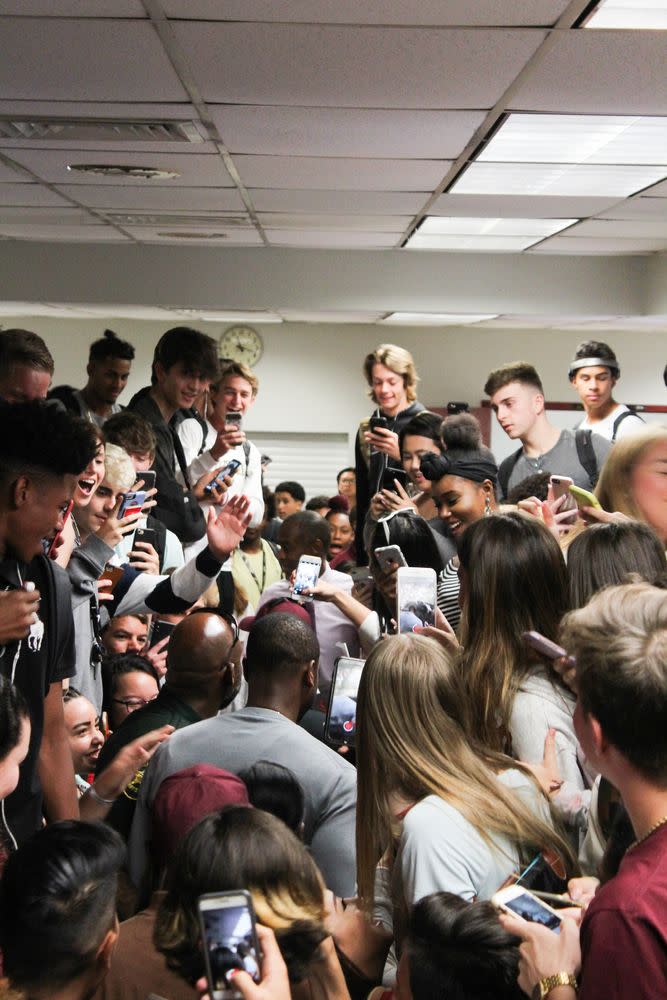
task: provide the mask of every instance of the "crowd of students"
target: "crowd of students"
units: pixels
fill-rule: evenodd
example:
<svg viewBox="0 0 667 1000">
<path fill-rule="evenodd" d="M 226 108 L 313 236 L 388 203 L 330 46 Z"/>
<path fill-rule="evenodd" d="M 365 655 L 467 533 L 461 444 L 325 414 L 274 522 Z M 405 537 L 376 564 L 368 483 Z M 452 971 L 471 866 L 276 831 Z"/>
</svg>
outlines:
<svg viewBox="0 0 667 1000">
<path fill-rule="evenodd" d="M 196 330 L 181 326 L 165 332 L 155 349 L 149 384 L 121 405 L 135 350 L 109 331 L 91 346 L 85 386 L 51 386 L 55 363 L 43 339 L 27 330 L 0 330 L 0 946 L 4 987 L 25 1000 L 163 997 L 172 1000 L 235 989 L 251 1000 L 391 1000 L 502 1000 L 526 995 L 554 1000 L 667 996 L 667 427 L 648 423 L 612 396 L 621 369 L 612 348 L 598 341 L 581 344 L 567 372 L 586 412 L 579 427 L 561 431 L 549 422 L 540 375 L 527 361 L 508 364 L 488 374 L 484 388 L 498 421 L 520 448 L 499 465 L 469 412 L 441 418 L 418 402 L 415 361 L 401 346 L 382 344 L 362 363 L 374 411 L 357 432 L 355 465 L 331 474 L 331 495 L 308 498 L 295 480 L 266 486 L 266 462 L 243 427 L 260 388 L 256 375 L 241 363 L 217 360 L 214 341 Z M 252 902 L 258 931 L 203 947 L 205 900 L 227 893 Z M 347 743 L 332 739 L 325 722 L 339 658 L 362 660 Z M 403 565 L 431 574 L 435 611 L 413 599 L 407 615 L 398 604 Z M 294 576 L 305 561 L 317 569 L 299 595 Z M 511 897 L 528 899 L 534 921 L 512 911 Z"/>
</svg>

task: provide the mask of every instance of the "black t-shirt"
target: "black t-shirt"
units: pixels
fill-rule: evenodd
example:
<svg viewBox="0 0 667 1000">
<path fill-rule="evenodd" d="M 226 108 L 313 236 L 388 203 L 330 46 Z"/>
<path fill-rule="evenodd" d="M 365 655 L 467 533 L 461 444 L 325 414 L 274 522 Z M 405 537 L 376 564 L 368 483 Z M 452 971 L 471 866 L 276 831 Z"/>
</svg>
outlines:
<svg viewBox="0 0 667 1000">
<path fill-rule="evenodd" d="M 42 793 L 38 772 L 38 762 L 44 727 L 44 702 L 52 684 L 75 675 L 74 631 L 71 608 L 71 590 L 68 576 L 62 568 L 40 555 L 27 566 L 9 558 L 0 561 L 0 587 L 4 590 L 20 588 L 25 581 L 33 581 L 40 594 L 39 619 L 31 628 L 29 636 L 0 648 L 0 671 L 13 681 L 28 703 L 31 722 L 31 735 L 28 754 L 21 767 L 18 788 L 5 800 L 3 813 L 5 832 L 8 841 L 20 843 L 40 828 L 42 816 Z"/>
<path fill-rule="evenodd" d="M 167 724 L 179 729 L 201 721 L 201 716 L 188 704 L 171 692 L 168 687 L 163 687 L 156 699 L 127 716 L 120 726 L 110 737 L 102 748 L 96 768 L 98 775 L 108 766 L 122 748 L 133 740 Z M 124 792 L 114 804 L 107 817 L 107 822 L 117 830 L 126 840 L 129 836 L 136 804 L 145 768 L 139 770 Z"/>
</svg>

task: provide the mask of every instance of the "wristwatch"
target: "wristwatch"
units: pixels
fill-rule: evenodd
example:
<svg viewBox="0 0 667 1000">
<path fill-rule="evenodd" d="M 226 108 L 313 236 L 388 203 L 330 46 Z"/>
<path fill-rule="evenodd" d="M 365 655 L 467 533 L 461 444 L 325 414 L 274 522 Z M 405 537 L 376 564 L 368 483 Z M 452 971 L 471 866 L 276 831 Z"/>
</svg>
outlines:
<svg viewBox="0 0 667 1000">
<path fill-rule="evenodd" d="M 532 996 L 532 1000 L 544 1000 L 552 990 L 559 986 L 570 986 L 576 991 L 578 987 L 577 981 L 574 975 L 562 971 L 553 975 L 540 979 L 533 991 Z"/>
</svg>

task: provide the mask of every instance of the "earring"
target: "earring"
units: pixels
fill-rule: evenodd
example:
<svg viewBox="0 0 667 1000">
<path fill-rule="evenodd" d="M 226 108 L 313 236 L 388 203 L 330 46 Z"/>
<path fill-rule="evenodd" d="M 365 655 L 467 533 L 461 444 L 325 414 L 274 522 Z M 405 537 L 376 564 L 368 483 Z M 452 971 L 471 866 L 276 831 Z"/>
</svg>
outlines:
<svg viewBox="0 0 667 1000">
<path fill-rule="evenodd" d="M 485 503 L 484 516 L 491 516 L 491 509 L 490 498 L 488 493 L 485 498 Z"/>
</svg>

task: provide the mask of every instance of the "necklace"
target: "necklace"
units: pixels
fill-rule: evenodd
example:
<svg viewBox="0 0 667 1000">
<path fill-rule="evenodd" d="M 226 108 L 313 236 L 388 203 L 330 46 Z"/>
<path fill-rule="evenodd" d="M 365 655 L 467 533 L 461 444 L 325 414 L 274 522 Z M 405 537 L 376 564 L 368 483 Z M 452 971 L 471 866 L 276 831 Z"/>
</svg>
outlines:
<svg viewBox="0 0 667 1000">
<path fill-rule="evenodd" d="M 664 816 L 651 827 L 644 835 L 633 842 L 627 850 L 626 853 L 628 853 L 646 840 L 651 835 L 664 825 L 667 824 L 667 815 Z"/>
<path fill-rule="evenodd" d="M 262 594 L 265 588 L 266 580 L 266 549 L 262 544 L 262 571 L 261 584 L 254 572 L 249 560 L 243 551 L 239 549 L 242 559 L 259 590 L 260 595 Z"/>
</svg>

